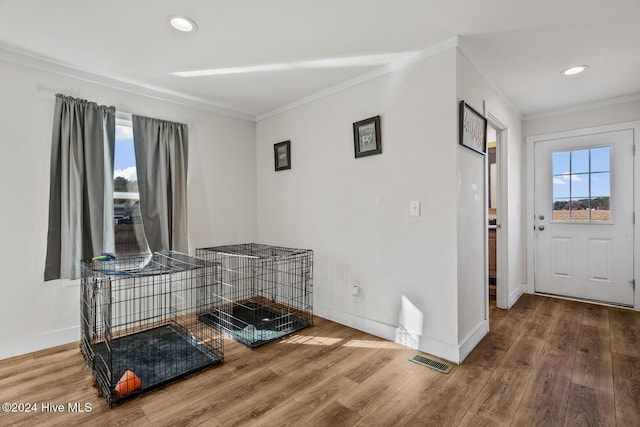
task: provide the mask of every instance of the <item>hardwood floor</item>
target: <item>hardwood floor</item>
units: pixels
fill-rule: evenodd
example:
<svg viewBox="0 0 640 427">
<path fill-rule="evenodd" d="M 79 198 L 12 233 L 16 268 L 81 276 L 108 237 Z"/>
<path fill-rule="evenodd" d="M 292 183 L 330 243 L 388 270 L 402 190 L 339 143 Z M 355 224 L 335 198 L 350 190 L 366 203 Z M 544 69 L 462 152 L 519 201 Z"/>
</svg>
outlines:
<svg viewBox="0 0 640 427">
<path fill-rule="evenodd" d="M 225 363 L 167 385 L 108 410 L 94 386 L 91 370 L 85 366 L 76 343 L 0 361 L 0 402 L 35 403 L 38 411 L 34 413 L 0 413 L 0 425 L 89 425 L 334 426 L 633 426 L 640 425 L 640 313 L 619 309 L 524 294 L 511 310 L 506 311 L 491 307 L 491 331 L 463 363 L 446 375 L 407 361 L 416 351 L 319 318 L 315 325 L 283 340 L 252 350 L 230 340 L 225 341 Z M 67 405 L 76 402 L 90 405 L 91 412 L 70 412 Z M 56 413 L 50 411 L 61 403 L 65 411 Z"/>
</svg>

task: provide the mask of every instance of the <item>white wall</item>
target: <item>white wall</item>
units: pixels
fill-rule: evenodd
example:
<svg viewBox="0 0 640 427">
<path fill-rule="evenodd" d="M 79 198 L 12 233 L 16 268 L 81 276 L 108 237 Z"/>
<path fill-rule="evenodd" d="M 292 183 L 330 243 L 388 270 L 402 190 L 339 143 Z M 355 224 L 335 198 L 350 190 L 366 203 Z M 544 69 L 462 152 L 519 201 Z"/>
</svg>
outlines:
<svg viewBox="0 0 640 427">
<path fill-rule="evenodd" d="M 457 182 L 458 186 L 458 209 L 457 213 L 458 223 L 458 337 L 460 346 L 465 344 L 467 340 L 478 340 L 487 333 L 487 324 L 486 307 L 488 302 L 487 265 L 487 217 L 485 171 L 485 156 L 459 145 L 458 150 Z M 477 342 L 468 344 L 473 348 Z"/>
<path fill-rule="evenodd" d="M 640 119 L 640 101 L 633 101 L 605 106 L 579 111 L 534 119 L 525 120 L 523 123 L 523 132 L 525 137 L 578 129 L 597 126 L 604 125 L 628 122 Z"/>
<path fill-rule="evenodd" d="M 16 210 L 4 210 L 0 227 L 3 237 L 0 260 L 5 272 L 1 287 L 12 298 L 0 301 L 1 358 L 78 339 L 78 285 L 42 281 L 46 242 L 51 126 L 55 91 L 115 106 L 117 110 L 188 123 L 190 135 L 189 204 L 191 250 L 201 246 L 252 241 L 313 249 L 315 253 L 314 284 L 314 312 L 324 317 L 394 340 L 404 297 L 424 318 L 412 332 L 420 332 L 419 349 L 458 363 L 484 333 L 485 307 L 483 278 L 485 217 L 478 207 L 484 204 L 483 158 L 458 145 L 458 99 L 465 99 L 477 108 L 486 100 L 490 112 L 509 128 L 507 197 L 509 201 L 508 288 L 515 296 L 524 281 L 522 133 L 518 115 L 512 112 L 457 49 L 451 49 L 327 97 L 254 123 L 206 112 L 6 62 L 0 62 L 1 88 L 0 115 L 5 145 L 14 155 L 0 159 L 4 181 L 19 183 L 19 187 L 3 186 L 1 197 Z M 381 116 L 383 154 L 359 159 L 354 159 L 352 123 L 376 115 Z M 292 140 L 292 170 L 273 171 L 273 143 Z M 421 201 L 421 217 L 409 217 L 409 201 Z M 355 299 L 350 291 L 355 283 L 362 293 Z"/>
<path fill-rule="evenodd" d="M 189 124 L 189 212 L 191 248 L 229 242 L 252 241 L 256 239 L 256 182 L 255 123 L 210 113 L 8 62 L 0 61 L 0 124 L 3 154 L 0 158 L 0 172 L 3 184 L 0 188 L 1 211 L 0 224 L 0 268 L 3 272 L 0 287 L 0 359 L 79 339 L 79 285 L 59 281 L 43 282 L 48 214 L 50 147 L 55 93 L 59 92 L 104 104 L 116 106 L 117 110 L 175 121 Z"/>
<path fill-rule="evenodd" d="M 506 286 L 511 306 L 523 291 L 526 274 L 526 234 L 523 208 L 525 196 L 524 148 L 520 115 L 507 104 L 459 50 L 457 56 L 457 92 L 458 100 L 464 100 L 480 113 L 490 114 L 508 129 L 506 145 L 500 148 L 507 153 L 508 174 L 503 192 L 507 199 L 508 212 L 502 212 L 502 232 L 508 229 L 507 248 L 503 248 L 507 256 L 505 277 L 498 277 L 498 286 Z M 478 280 L 484 273 L 485 264 L 479 266 L 478 259 L 484 260 L 487 222 L 484 213 L 486 212 L 485 199 L 479 200 L 480 194 L 484 195 L 484 158 L 463 147 L 458 148 L 459 188 L 460 193 L 459 226 L 459 293 L 458 298 L 460 343 L 464 350 L 469 350 L 482 334 L 483 323 L 487 318 L 486 309 L 486 283 Z"/>
<path fill-rule="evenodd" d="M 458 359 L 457 292 L 457 184 L 456 180 L 457 132 L 455 48 L 443 53 L 306 105 L 259 122 L 257 128 L 258 211 L 259 242 L 314 249 L 314 311 L 321 316 L 391 339 L 398 324 L 402 295 L 406 296 L 423 314 L 421 349 L 454 361 Z M 352 123 L 376 115 L 381 115 L 382 154 L 358 159 L 354 158 Z M 292 170 L 274 172 L 273 143 L 291 139 Z M 422 201 L 422 216 L 409 217 L 409 203 L 413 200 Z M 355 283 L 363 289 L 359 298 L 351 297 L 351 288 Z"/>
</svg>

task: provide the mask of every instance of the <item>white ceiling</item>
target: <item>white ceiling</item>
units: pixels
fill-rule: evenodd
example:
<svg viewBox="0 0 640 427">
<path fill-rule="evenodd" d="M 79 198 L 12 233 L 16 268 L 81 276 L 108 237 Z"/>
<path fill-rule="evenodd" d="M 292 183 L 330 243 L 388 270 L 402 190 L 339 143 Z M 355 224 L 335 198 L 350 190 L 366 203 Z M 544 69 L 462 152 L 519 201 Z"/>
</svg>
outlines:
<svg viewBox="0 0 640 427">
<path fill-rule="evenodd" d="M 103 82 L 182 99 L 206 107 L 227 109 L 249 118 L 260 117 L 375 70 L 406 55 L 444 45 L 458 36 L 463 52 L 525 118 L 614 98 L 640 98 L 640 0 L 291 0 L 113 0 L 101 2 L 93 0 L 0 0 L 0 58 L 23 62 Z M 185 15 L 196 21 L 199 29 L 192 33 L 178 33 L 167 24 L 170 15 Z M 589 64 L 588 71 L 571 79 L 560 74 L 563 69 L 576 64 Z M 212 76 L 182 77 L 172 73 L 196 70 L 216 70 Z"/>
</svg>

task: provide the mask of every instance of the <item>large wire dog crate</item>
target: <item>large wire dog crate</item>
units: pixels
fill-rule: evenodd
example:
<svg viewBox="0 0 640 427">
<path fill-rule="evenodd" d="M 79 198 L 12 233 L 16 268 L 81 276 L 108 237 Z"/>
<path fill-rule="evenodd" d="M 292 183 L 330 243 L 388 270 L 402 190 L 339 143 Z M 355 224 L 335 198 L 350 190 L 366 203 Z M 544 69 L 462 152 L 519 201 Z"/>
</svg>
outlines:
<svg viewBox="0 0 640 427">
<path fill-rule="evenodd" d="M 201 322 L 198 317 L 209 311 L 212 299 L 220 292 L 220 269 L 218 264 L 171 251 L 142 255 L 134 255 L 103 261 L 83 261 L 81 287 L 81 350 L 87 363 L 91 366 L 101 393 L 109 406 L 173 380 L 222 361 L 224 350 L 224 340 L 221 332 Z"/>
<path fill-rule="evenodd" d="M 313 324 L 313 304 L 312 285 L 313 251 L 308 250 L 248 243 L 246 244 L 201 248 L 196 250 L 197 257 L 220 263 L 222 272 L 222 286 L 218 288 L 221 292 L 214 297 L 214 305 L 211 311 L 201 316 L 203 320 L 231 335 L 234 339 L 252 348 L 256 347 Z"/>
</svg>

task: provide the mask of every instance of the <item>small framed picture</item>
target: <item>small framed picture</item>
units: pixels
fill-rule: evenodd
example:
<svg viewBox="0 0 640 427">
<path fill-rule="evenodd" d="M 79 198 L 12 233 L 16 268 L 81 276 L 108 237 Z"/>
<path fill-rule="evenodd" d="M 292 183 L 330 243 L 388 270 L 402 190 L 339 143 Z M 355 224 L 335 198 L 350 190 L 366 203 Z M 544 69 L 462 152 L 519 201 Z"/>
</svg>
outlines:
<svg viewBox="0 0 640 427">
<path fill-rule="evenodd" d="M 274 144 L 274 153 L 275 171 L 279 171 L 284 170 L 291 169 L 291 159 L 290 140 Z"/>
<path fill-rule="evenodd" d="M 459 134 L 460 144 L 482 154 L 486 154 L 486 146 L 487 120 L 475 110 L 463 101 L 460 101 Z"/>
<path fill-rule="evenodd" d="M 382 153 L 381 143 L 380 116 L 376 116 L 371 118 L 353 123 L 355 157 L 356 158 L 378 154 Z"/>
</svg>

